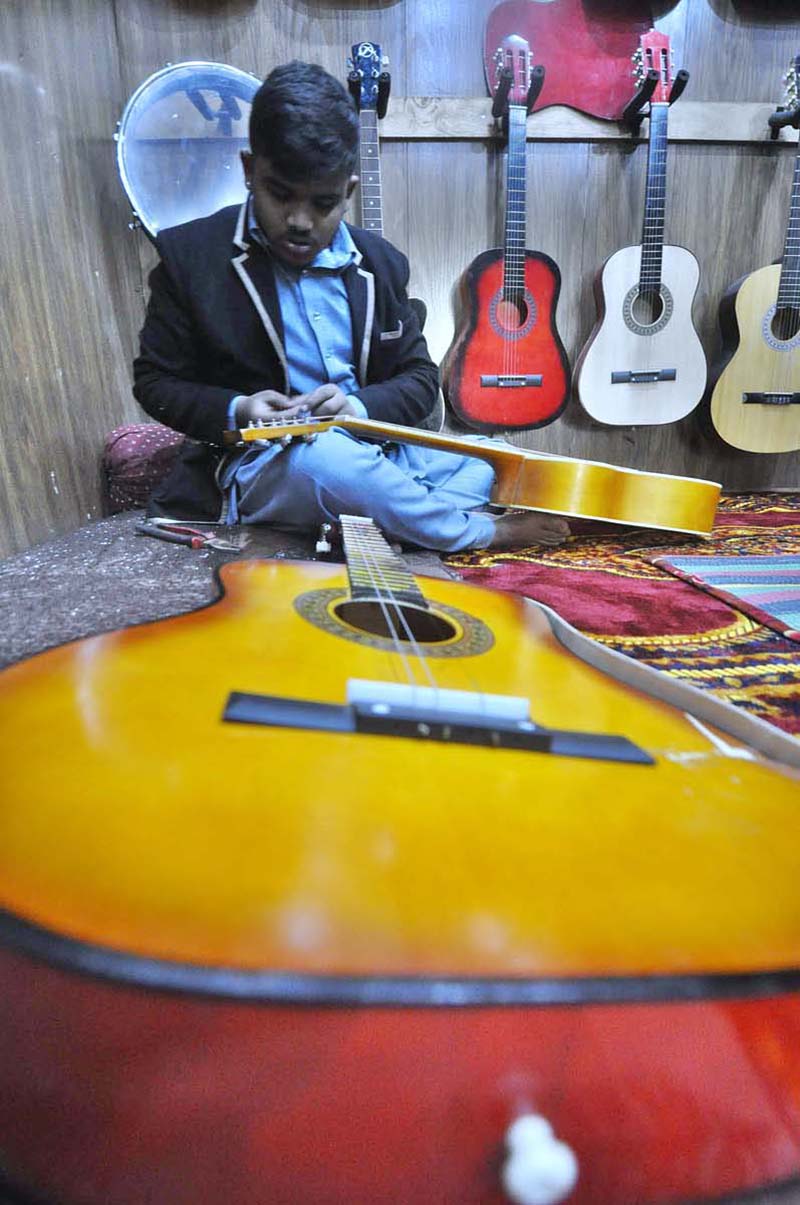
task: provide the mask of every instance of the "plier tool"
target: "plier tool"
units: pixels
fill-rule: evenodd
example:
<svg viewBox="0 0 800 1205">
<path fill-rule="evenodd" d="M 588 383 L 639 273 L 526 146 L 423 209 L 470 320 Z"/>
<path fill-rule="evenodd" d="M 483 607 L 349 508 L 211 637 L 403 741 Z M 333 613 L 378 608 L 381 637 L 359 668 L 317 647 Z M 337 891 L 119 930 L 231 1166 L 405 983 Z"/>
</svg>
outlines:
<svg viewBox="0 0 800 1205">
<path fill-rule="evenodd" d="M 240 533 L 231 538 L 222 537 L 209 530 L 198 528 L 171 519 L 153 518 L 135 525 L 137 534 L 149 536 L 166 541 L 187 546 L 193 549 L 211 548 L 216 550 L 240 552 L 248 540 L 247 533 Z"/>
</svg>

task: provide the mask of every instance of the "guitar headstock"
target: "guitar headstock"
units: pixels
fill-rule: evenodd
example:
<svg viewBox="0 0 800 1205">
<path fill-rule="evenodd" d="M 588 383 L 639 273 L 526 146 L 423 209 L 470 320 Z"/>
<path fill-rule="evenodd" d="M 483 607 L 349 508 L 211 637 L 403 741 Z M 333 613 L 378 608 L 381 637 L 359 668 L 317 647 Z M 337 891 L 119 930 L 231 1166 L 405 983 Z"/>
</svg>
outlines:
<svg viewBox="0 0 800 1205">
<path fill-rule="evenodd" d="M 668 104 L 674 81 L 674 63 L 669 36 L 652 29 L 640 37 L 640 44 L 633 56 L 635 76 L 639 84 L 643 83 L 651 69 L 657 70 L 659 78 L 651 98 L 651 103 L 661 103 Z"/>
<path fill-rule="evenodd" d="M 280 419 L 252 422 L 246 427 L 224 433 L 223 442 L 227 445 L 279 442 L 287 444 L 296 439 L 311 440 L 322 432 L 330 429 L 334 426 L 345 426 L 348 421 L 348 416 L 341 416 L 337 419 L 331 418 L 315 418 L 304 414 L 288 420 Z"/>
<path fill-rule="evenodd" d="M 503 39 L 494 54 L 495 72 L 495 94 L 501 82 L 501 73 L 507 68 L 513 73 L 508 93 L 508 104 L 527 105 L 533 74 L 533 62 L 529 43 L 519 35 L 513 34 Z"/>
<path fill-rule="evenodd" d="M 349 86 L 359 112 L 369 110 L 379 110 L 380 104 L 379 91 L 385 91 L 385 85 L 388 81 L 388 58 L 382 54 L 381 46 L 377 43 L 365 41 L 352 45 L 351 50 L 351 57 L 348 61 L 349 72 L 348 79 Z M 379 111 L 378 116 L 383 116 Z"/>
</svg>

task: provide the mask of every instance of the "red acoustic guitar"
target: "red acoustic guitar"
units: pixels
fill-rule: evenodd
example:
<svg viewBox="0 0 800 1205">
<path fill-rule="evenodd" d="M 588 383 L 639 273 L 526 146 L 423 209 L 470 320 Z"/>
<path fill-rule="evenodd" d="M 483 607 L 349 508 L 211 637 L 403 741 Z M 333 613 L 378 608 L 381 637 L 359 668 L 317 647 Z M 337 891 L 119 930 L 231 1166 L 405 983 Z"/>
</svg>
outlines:
<svg viewBox="0 0 800 1205">
<path fill-rule="evenodd" d="M 461 281 L 462 305 L 454 339 L 442 365 L 442 381 L 445 397 L 458 418 L 468 426 L 481 431 L 539 427 L 555 420 L 565 405 L 570 391 L 570 371 L 567 357 L 554 322 L 560 286 L 560 272 L 554 261 L 542 252 L 526 250 L 526 124 L 528 95 L 532 76 L 532 56 L 527 42 L 514 34 L 504 39 L 496 55 L 498 80 L 506 67 L 513 73 L 508 95 L 508 151 L 504 247 L 483 252 L 472 261 Z"/>
<path fill-rule="evenodd" d="M 546 82 L 534 106 L 537 110 L 554 105 L 566 105 L 600 118 L 617 120 L 631 97 L 630 60 L 639 39 L 654 23 L 649 0 L 550 0 L 546 3 L 533 3 L 529 0 L 503 0 L 487 17 L 484 56 L 486 75 L 491 90 L 494 77 L 494 51 L 506 32 L 512 30 L 528 40 L 535 52 L 536 62 L 545 66 Z"/>
</svg>

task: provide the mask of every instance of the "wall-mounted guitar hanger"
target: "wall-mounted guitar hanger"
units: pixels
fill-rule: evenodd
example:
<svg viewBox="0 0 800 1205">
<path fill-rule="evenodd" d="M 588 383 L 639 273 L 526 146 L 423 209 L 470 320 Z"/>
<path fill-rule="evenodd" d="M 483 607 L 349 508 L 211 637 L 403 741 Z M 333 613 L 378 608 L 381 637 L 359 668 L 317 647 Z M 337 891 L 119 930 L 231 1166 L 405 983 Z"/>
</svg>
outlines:
<svg viewBox="0 0 800 1205">
<path fill-rule="evenodd" d="M 492 110 L 492 117 L 499 122 L 503 137 L 507 139 L 508 135 L 508 101 L 510 89 L 514 79 L 514 71 L 509 67 L 505 67 L 499 72 L 498 83 L 493 99 Z M 526 99 L 526 114 L 530 115 L 542 89 L 545 77 L 545 69 L 543 65 L 538 65 L 532 68 L 530 83 Z"/>
<path fill-rule="evenodd" d="M 639 132 L 644 116 L 643 107 L 648 104 L 658 84 L 660 77 L 659 72 L 654 68 L 650 68 L 633 97 L 624 110 L 621 119 L 621 124 L 629 128 L 632 135 L 636 136 Z M 682 94 L 690 77 L 688 71 L 681 69 L 676 74 L 668 99 L 670 107 Z"/>
</svg>

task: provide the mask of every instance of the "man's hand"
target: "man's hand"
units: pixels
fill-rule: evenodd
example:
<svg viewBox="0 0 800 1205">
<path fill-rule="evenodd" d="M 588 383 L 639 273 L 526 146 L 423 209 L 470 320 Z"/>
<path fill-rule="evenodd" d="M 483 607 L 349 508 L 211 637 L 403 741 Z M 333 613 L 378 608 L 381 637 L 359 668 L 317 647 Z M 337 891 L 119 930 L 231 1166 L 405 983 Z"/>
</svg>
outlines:
<svg viewBox="0 0 800 1205">
<path fill-rule="evenodd" d="M 237 403 L 235 411 L 235 420 L 238 427 L 245 427 L 247 423 L 280 419 L 288 420 L 294 418 L 303 407 L 303 398 L 290 398 L 283 394 L 272 390 L 264 390 L 250 396 L 241 398 Z"/>
<path fill-rule="evenodd" d="M 311 392 L 301 396 L 291 399 L 292 403 L 306 408 L 310 413 L 319 418 L 350 414 L 355 415 L 356 411 L 351 404 L 349 399 L 338 386 L 332 383 L 326 383 Z"/>
</svg>

